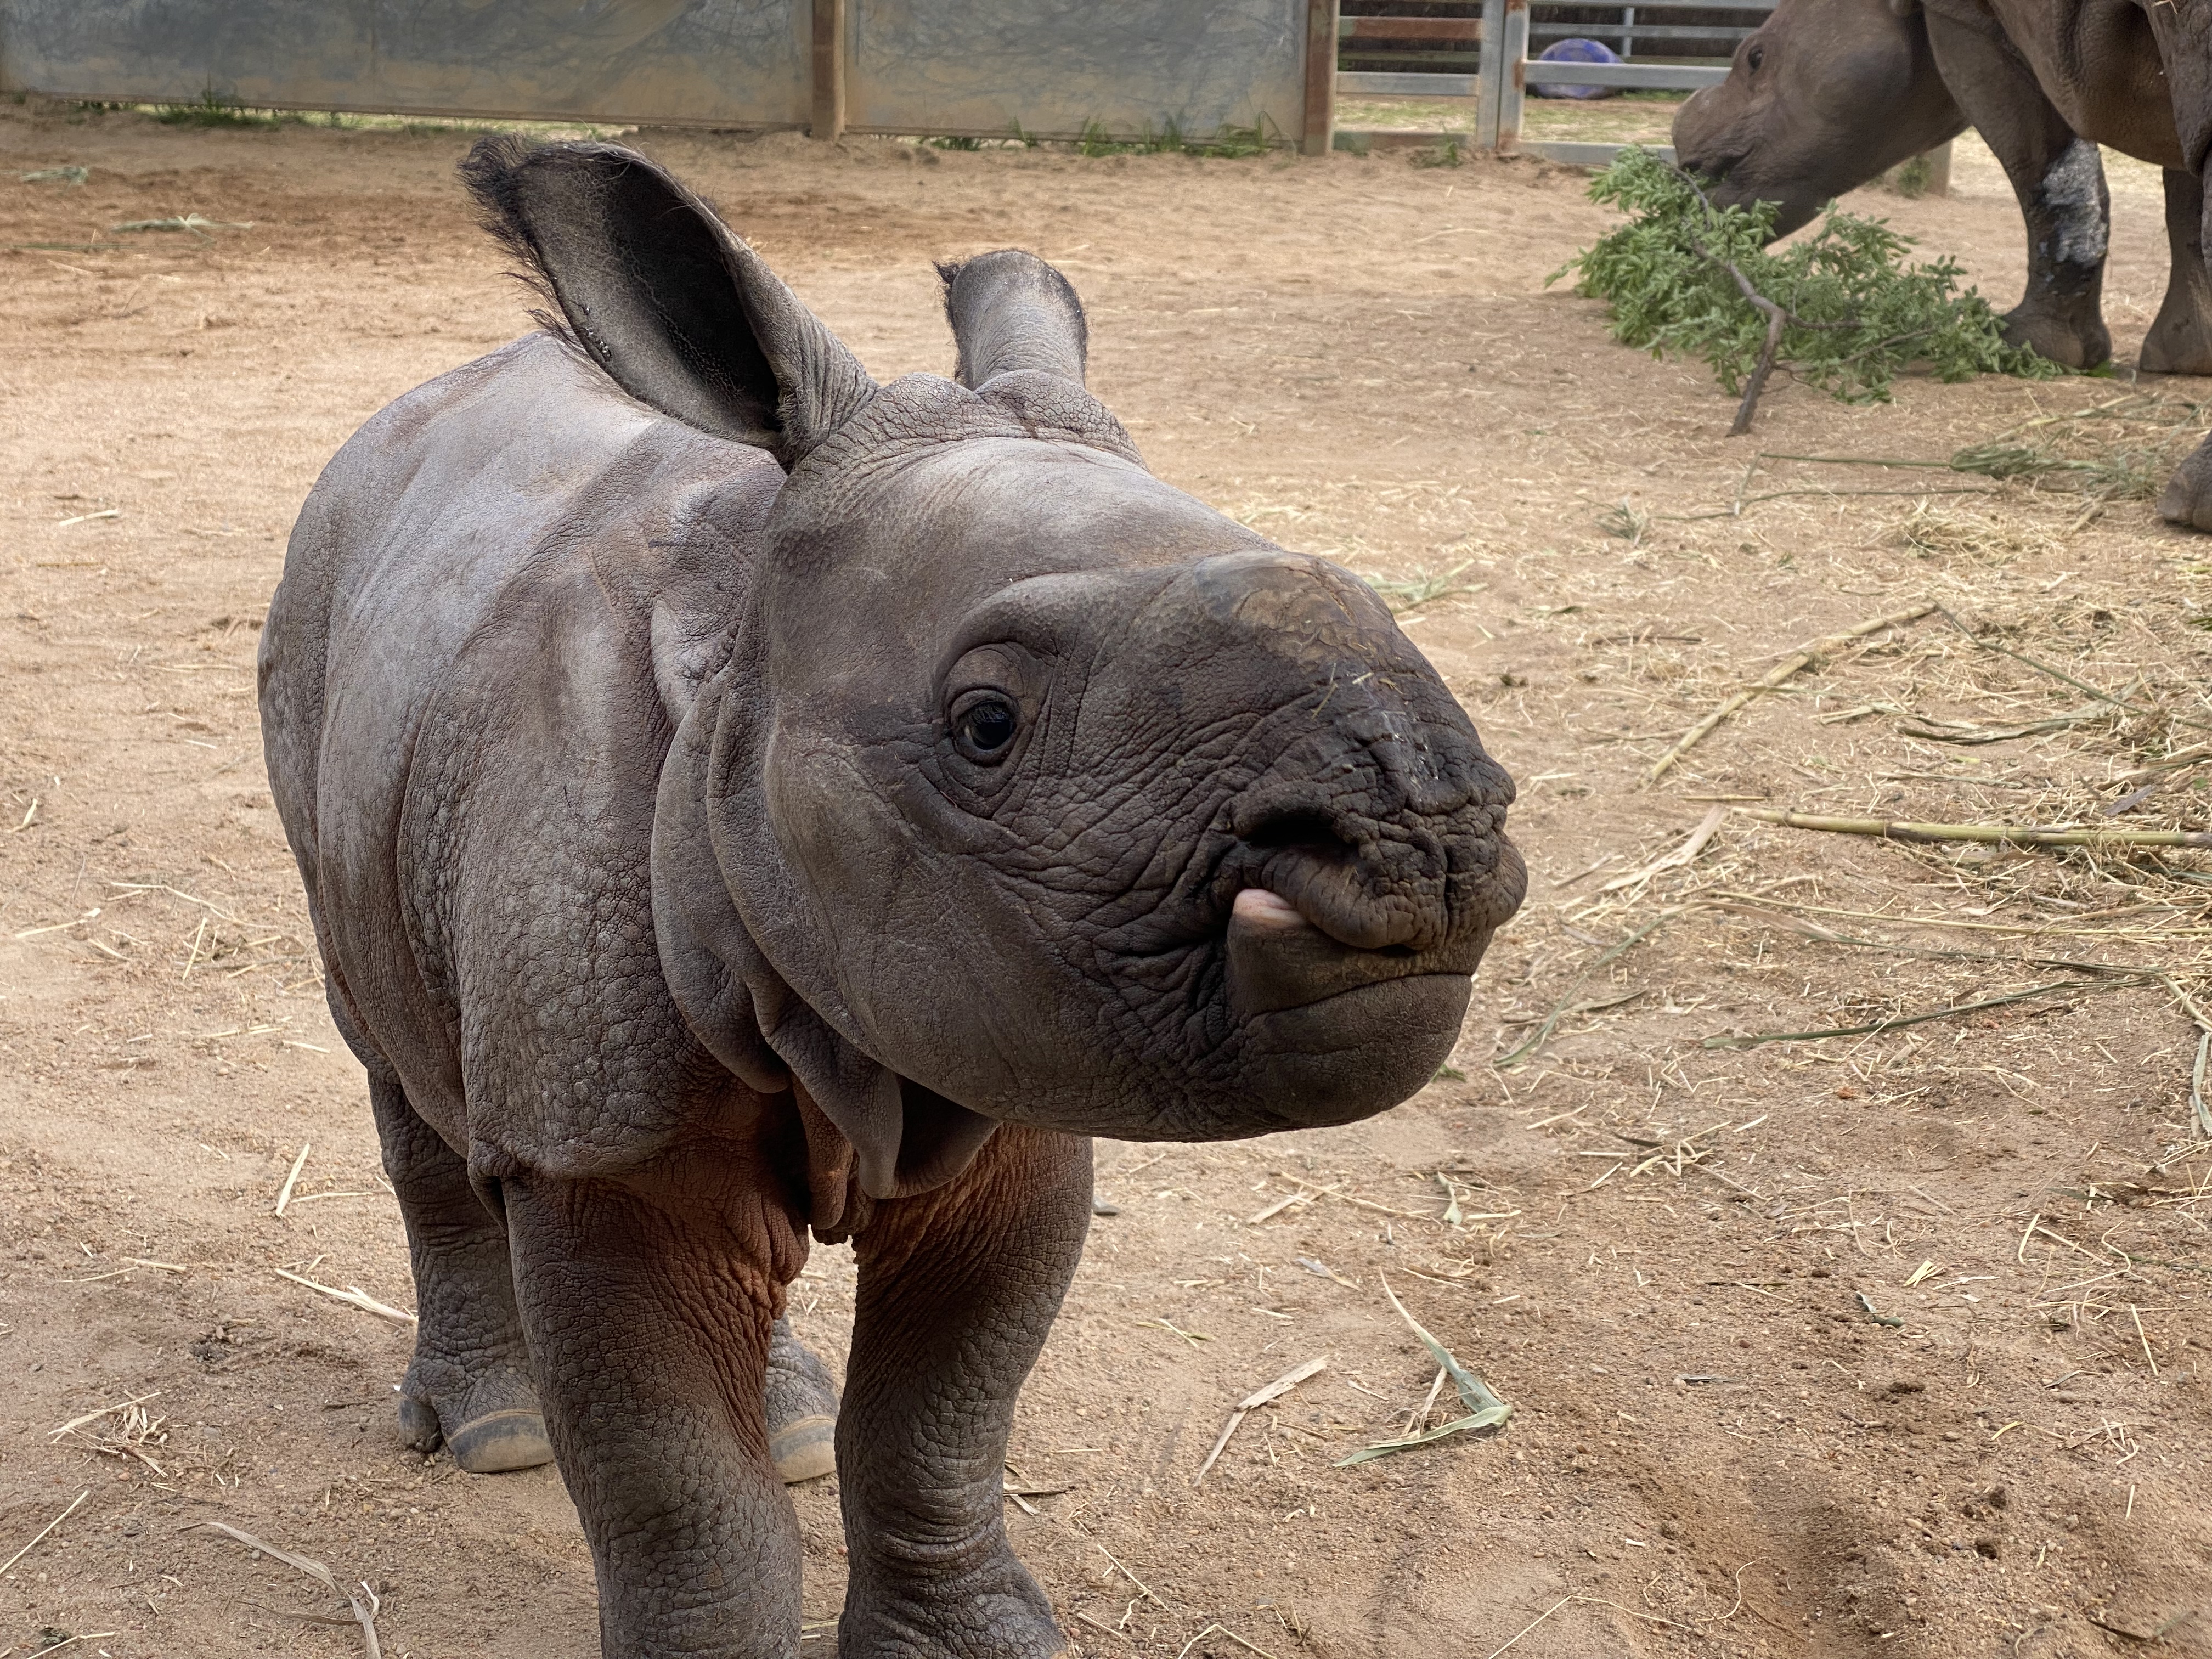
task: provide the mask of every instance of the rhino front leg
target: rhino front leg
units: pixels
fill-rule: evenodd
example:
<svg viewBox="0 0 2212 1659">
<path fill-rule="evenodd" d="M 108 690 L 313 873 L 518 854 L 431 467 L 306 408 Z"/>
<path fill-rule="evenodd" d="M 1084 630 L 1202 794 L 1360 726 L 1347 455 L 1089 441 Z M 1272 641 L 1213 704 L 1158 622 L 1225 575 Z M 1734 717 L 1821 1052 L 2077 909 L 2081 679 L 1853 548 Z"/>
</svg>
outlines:
<svg viewBox="0 0 2212 1659">
<path fill-rule="evenodd" d="M 2101 292 L 2108 243 L 2109 200 L 2098 149 L 2076 136 L 2040 88 L 2033 70 L 2011 44 L 1993 30 L 1928 8 L 1925 13 L 1930 45 L 1947 88 L 2005 169 L 2026 222 L 2027 276 L 2023 299 L 2004 319 L 2006 337 L 2069 368 L 2089 369 L 2109 361 L 2112 342 L 2101 313 Z"/>
<path fill-rule="evenodd" d="M 880 1205 L 856 1240 L 860 1290 L 836 1449 L 850 1572 L 838 1659 L 1044 1659 L 1067 1648 L 1046 1595 L 1012 1553 L 1005 1534 L 1001 1471 L 1018 1391 L 1042 1348 L 1079 1260 L 1090 1216 L 1091 1146 L 1086 1139 L 1002 1126 L 957 1181 L 917 1198 Z"/>
<path fill-rule="evenodd" d="M 465 1472 L 484 1474 L 534 1467 L 552 1460 L 514 1291 L 507 1242 L 503 1230 L 471 1188 L 465 1164 L 413 1109 L 395 1075 L 371 1073 L 370 1088 L 386 1170 L 398 1200 L 407 1234 L 420 1316 L 416 1351 L 401 1389 L 398 1418 L 405 1443 L 427 1454 L 445 1443 Z"/>
<path fill-rule="evenodd" d="M 520 1303 L 561 1470 L 593 1553 L 606 1659 L 789 1659 L 799 1652 L 801 1548 L 797 1520 L 773 1462 L 763 1398 L 778 1287 L 795 1274 L 804 1249 L 787 1218 L 776 1211 L 774 1181 L 693 1146 L 629 1182 L 568 1182 L 530 1176 L 502 1182 Z"/>
</svg>

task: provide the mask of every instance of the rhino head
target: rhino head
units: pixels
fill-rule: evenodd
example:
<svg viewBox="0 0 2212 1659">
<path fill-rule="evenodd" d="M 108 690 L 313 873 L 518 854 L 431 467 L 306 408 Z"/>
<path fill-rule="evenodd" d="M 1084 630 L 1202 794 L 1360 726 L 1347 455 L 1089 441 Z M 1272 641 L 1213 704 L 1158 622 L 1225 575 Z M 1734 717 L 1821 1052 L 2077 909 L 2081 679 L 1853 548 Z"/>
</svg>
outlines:
<svg viewBox="0 0 2212 1659">
<path fill-rule="evenodd" d="M 1116 1138 L 1207 1139 L 1360 1119 L 1401 1102 L 1429 1080 L 1457 1038 L 1478 960 L 1523 894 L 1523 866 L 1503 832 L 1512 787 L 1453 696 L 1366 584 L 1334 563 L 1286 550 L 1151 475 L 1119 422 L 1085 390 L 1085 317 L 1057 270 L 1012 251 L 940 268 L 959 357 L 956 380 L 915 374 L 881 385 L 700 200 L 641 156 L 609 145 L 485 143 L 469 164 L 496 228 L 544 278 L 576 341 L 630 397 L 732 445 L 732 480 L 774 483 L 725 639 L 675 737 L 655 805 L 652 878 L 663 969 L 690 1027 L 721 1062 L 757 1089 L 799 1088 L 854 1145 L 862 1190 L 890 1197 L 945 1179 L 999 1121 Z"/>
<path fill-rule="evenodd" d="M 1696 91 L 1677 113 L 1671 134 L 1680 165 L 1715 182 L 1707 195 L 1719 207 L 1770 200 L 1779 204 L 1774 234 L 1783 235 L 1810 222 L 1823 204 L 1957 135 L 1966 125 L 1938 71 L 1918 0 L 1782 0 L 1763 24 L 1739 44 L 1726 81 Z"/>
</svg>

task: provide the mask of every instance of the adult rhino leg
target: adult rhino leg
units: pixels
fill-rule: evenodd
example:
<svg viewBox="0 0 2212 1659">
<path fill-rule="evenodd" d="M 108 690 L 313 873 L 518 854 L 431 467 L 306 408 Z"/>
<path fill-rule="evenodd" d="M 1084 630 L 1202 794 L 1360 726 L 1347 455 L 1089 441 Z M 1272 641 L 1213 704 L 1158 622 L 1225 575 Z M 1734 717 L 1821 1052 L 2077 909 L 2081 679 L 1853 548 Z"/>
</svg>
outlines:
<svg viewBox="0 0 2212 1659">
<path fill-rule="evenodd" d="M 2145 337 L 2139 359 L 2139 369 L 2148 373 L 2212 375 L 2212 274 L 2207 271 L 2203 223 L 2204 193 L 2200 178 L 2184 170 L 2164 169 L 2166 216 L 2171 260 L 2169 283 L 2161 309 Z"/>
<path fill-rule="evenodd" d="M 408 1237 L 419 1318 L 416 1352 L 401 1387 L 398 1419 L 405 1443 L 426 1454 L 447 1444 L 460 1468 L 478 1474 L 534 1467 L 552 1460 L 514 1297 L 507 1237 L 471 1185 L 465 1164 L 412 1109 L 396 1076 L 373 1066 L 369 1085 L 387 1174 L 397 1193 Z"/>
<path fill-rule="evenodd" d="M 1041 1350 L 1079 1257 L 1091 1209 L 1091 1147 L 1086 1139 L 1001 1126 L 957 1180 L 917 1198 L 881 1204 L 854 1240 L 860 1273 L 853 1346 L 836 1445 L 850 1575 L 838 1646 L 839 1659 L 1037 1659 L 1067 1649 L 1048 1598 L 1012 1553 L 1005 1534 L 1001 1470 L 1018 1390 Z"/>
<path fill-rule="evenodd" d="M 2169 482 L 2159 501 L 2160 514 L 2167 520 L 2212 532 L 2212 439 L 2184 459 Z M 2200 228 L 2199 250 L 2212 243 L 2212 225 Z M 2201 190 L 2201 179 L 2199 194 L 2208 212 L 2212 212 L 2212 192 Z M 2172 209 L 2172 197 L 2168 195 L 2169 216 Z"/>
<path fill-rule="evenodd" d="M 2111 337 L 2101 316 L 2101 290 L 2108 245 L 2109 199 L 2097 147 L 2077 137 L 2040 89 L 2033 70 L 2005 40 L 1930 9 L 1926 13 L 1929 41 L 1940 71 L 1957 105 L 2000 160 L 2018 200 L 2027 228 L 2027 278 L 2022 301 L 2004 317 L 2006 339 L 2070 368 L 2094 368 L 2111 358 Z"/>
<path fill-rule="evenodd" d="M 531 1174 L 501 1180 L 519 1297 L 561 1470 L 595 1559 L 603 1652 L 610 1659 L 788 1659 L 798 1654 L 801 1551 L 797 1520 L 772 1459 L 764 1402 L 777 1288 L 795 1275 L 804 1251 L 769 1172 L 692 1146 L 623 1182 L 556 1180 Z"/>
</svg>

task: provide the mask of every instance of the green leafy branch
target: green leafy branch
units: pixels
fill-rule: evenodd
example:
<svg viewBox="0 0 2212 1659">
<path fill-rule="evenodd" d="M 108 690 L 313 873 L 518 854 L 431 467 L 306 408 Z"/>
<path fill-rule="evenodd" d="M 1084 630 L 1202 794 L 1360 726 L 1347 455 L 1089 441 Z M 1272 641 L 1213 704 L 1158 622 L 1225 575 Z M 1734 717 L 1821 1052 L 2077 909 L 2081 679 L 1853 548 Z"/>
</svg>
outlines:
<svg viewBox="0 0 2212 1659">
<path fill-rule="evenodd" d="M 1578 270 L 1577 292 L 1607 301 L 1616 339 L 1662 357 L 1670 350 L 1705 360 L 1740 403 L 1730 435 L 1746 433 L 1771 372 L 1784 362 L 1796 378 L 1846 402 L 1887 401 L 1894 375 L 1917 362 L 1945 382 L 1990 372 L 2045 379 L 2063 372 L 2057 364 L 2003 340 L 2002 320 L 1973 288 L 1960 288 L 1961 266 L 1948 256 L 1908 266 L 1903 258 L 1914 243 L 1881 222 L 1830 210 L 1817 232 L 1771 252 L 1776 204 L 1716 208 L 1691 175 L 1645 149 L 1628 149 L 1591 184 L 1591 198 L 1625 210 L 1632 217 L 1551 277 Z"/>
</svg>

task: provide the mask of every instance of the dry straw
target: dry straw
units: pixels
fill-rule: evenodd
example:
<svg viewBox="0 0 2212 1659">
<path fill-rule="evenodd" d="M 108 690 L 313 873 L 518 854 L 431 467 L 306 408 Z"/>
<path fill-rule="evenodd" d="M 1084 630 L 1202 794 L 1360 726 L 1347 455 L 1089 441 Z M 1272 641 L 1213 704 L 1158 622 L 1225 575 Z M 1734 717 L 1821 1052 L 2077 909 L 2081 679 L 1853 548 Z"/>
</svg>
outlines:
<svg viewBox="0 0 2212 1659">
<path fill-rule="evenodd" d="M 348 1605 L 349 1613 L 341 1616 L 300 1611 L 289 1612 L 286 1616 L 303 1623 L 329 1626 L 357 1626 L 363 1644 L 365 1659 L 380 1659 L 381 1650 L 374 1620 L 381 1607 L 379 1596 L 365 1582 L 360 1584 L 361 1596 L 343 1588 L 325 1564 L 270 1545 L 252 1534 L 219 1522 L 207 1521 L 180 1529 L 211 1531 L 241 1543 L 307 1576 Z"/>
</svg>

